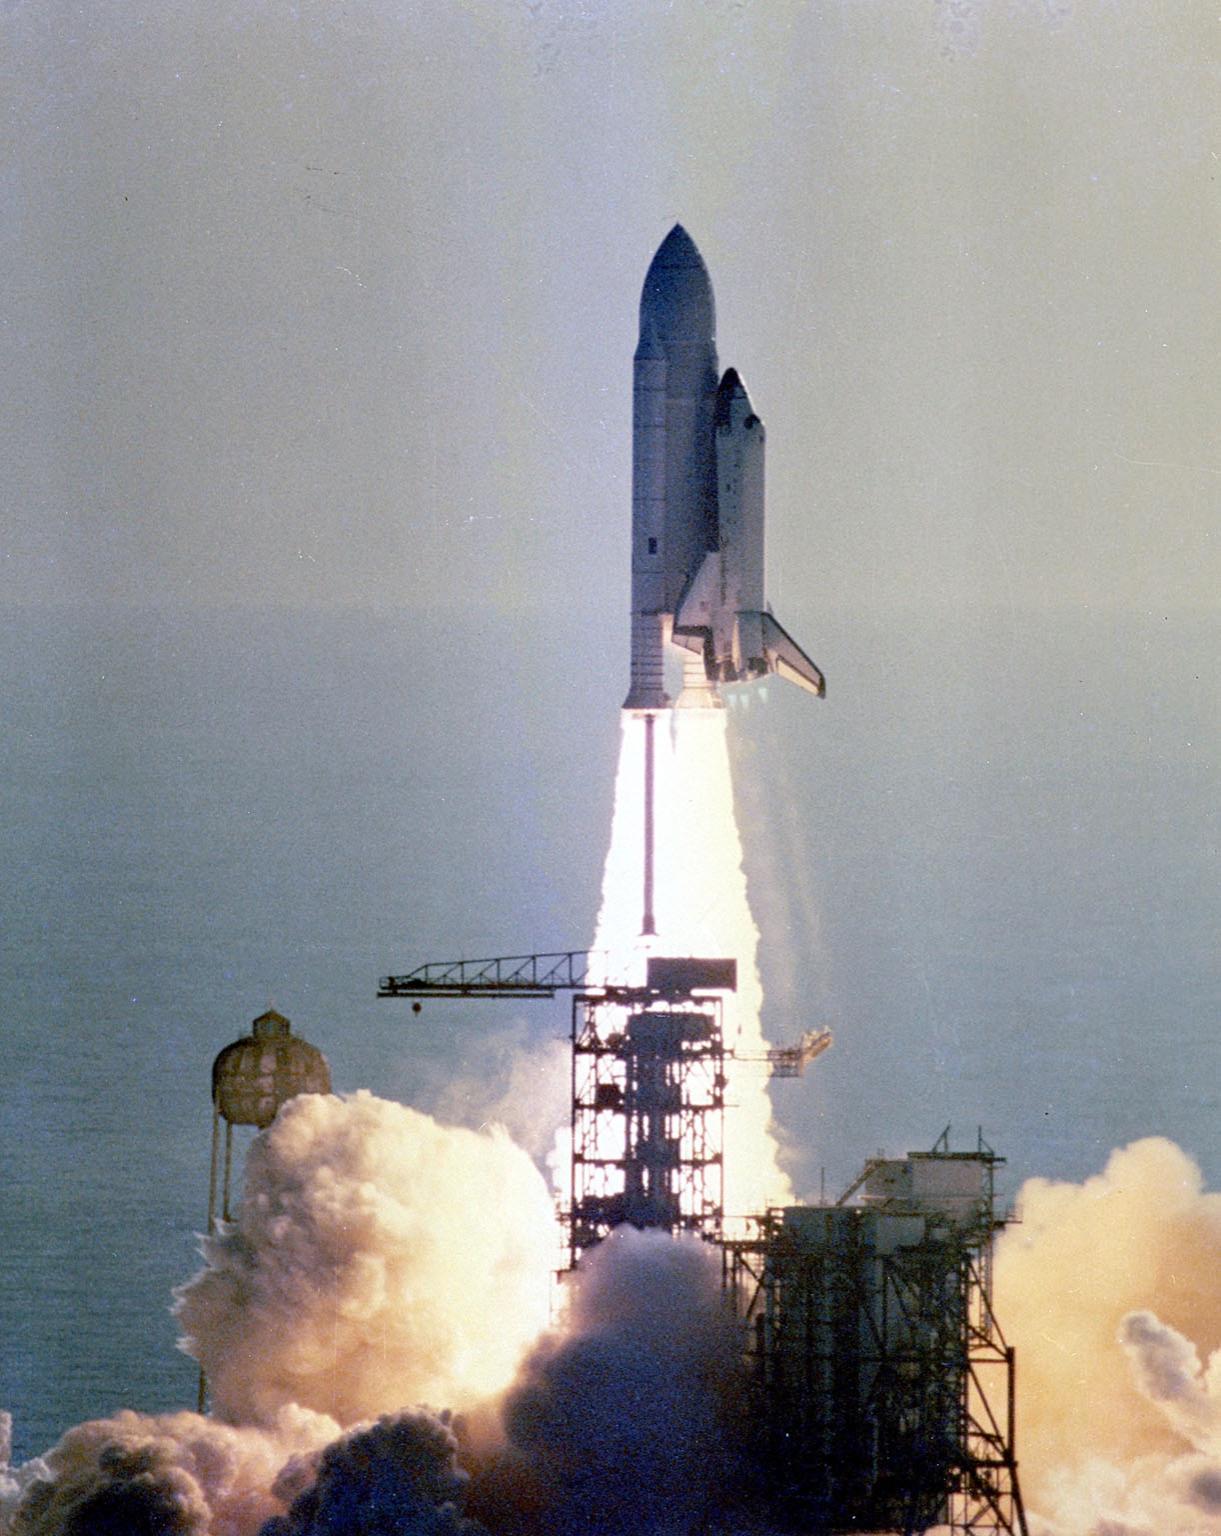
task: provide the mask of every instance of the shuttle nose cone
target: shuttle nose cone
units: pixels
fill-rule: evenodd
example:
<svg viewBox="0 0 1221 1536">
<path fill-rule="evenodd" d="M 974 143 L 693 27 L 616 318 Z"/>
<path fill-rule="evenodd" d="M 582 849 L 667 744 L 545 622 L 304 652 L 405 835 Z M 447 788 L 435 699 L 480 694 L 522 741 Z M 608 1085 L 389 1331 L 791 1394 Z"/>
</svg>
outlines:
<svg viewBox="0 0 1221 1536">
<path fill-rule="evenodd" d="M 707 270 L 695 244 L 682 226 L 676 223 L 656 252 L 646 275 L 641 298 L 640 320 L 642 334 L 650 323 L 661 342 L 712 340 L 715 330 L 715 313 L 712 289 Z"/>
</svg>

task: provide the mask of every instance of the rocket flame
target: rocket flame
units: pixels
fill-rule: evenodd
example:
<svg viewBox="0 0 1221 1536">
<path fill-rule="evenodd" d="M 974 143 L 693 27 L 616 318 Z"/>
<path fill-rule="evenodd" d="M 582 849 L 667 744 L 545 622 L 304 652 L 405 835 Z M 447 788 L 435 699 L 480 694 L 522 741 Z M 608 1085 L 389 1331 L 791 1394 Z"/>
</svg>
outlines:
<svg viewBox="0 0 1221 1536">
<path fill-rule="evenodd" d="M 606 979 L 641 984 L 648 954 L 736 958 L 738 966 L 738 992 L 725 997 L 725 1047 L 743 1058 L 760 1055 L 766 1048 L 760 1021 L 762 991 L 757 964 L 758 932 L 750 912 L 735 813 L 726 735 L 727 717 L 723 710 L 677 709 L 655 716 L 654 767 L 654 907 L 657 935 L 642 937 L 644 817 L 644 718 L 624 714 L 611 837 L 605 867 L 601 908 L 594 947 L 606 953 Z M 728 1084 L 724 1158 L 724 1210 L 738 1218 L 793 1199 L 790 1181 L 780 1166 L 766 1076 L 757 1063 L 727 1061 Z"/>
</svg>

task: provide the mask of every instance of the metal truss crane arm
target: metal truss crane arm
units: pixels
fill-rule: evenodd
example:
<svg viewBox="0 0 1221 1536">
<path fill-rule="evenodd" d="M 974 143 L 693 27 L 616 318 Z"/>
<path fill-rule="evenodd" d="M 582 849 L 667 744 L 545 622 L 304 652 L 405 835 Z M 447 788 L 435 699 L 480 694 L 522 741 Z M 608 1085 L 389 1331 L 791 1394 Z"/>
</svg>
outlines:
<svg viewBox="0 0 1221 1536">
<path fill-rule="evenodd" d="M 804 1032 L 796 1045 L 770 1047 L 759 1053 L 731 1052 L 736 1060 L 766 1067 L 770 1076 L 781 1078 L 801 1077 L 806 1066 L 830 1047 L 833 1042 L 832 1031 L 824 1028 Z"/>
<path fill-rule="evenodd" d="M 409 998 L 503 997 L 550 1000 L 560 990 L 578 990 L 591 985 L 590 961 L 602 952 L 587 949 L 561 952 L 426 963 L 407 973 L 380 978 L 377 996 L 387 998 L 402 997 Z"/>
<path fill-rule="evenodd" d="M 644 987 L 615 984 L 606 980 L 607 956 L 604 950 L 572 950 L 562 952 L 425 963 L 409 973 L 380 978 L 378 997 L 435 998 L 490 997 L 552 999 L 558 991 L 590 991 L 609 999 L 613 995 L 624 1001 L 646 1001 L 655 997 L 685 997 L 737 990 L 737 966 L 734 958 L 713 958 L 648 956 Z"/>
</svg>

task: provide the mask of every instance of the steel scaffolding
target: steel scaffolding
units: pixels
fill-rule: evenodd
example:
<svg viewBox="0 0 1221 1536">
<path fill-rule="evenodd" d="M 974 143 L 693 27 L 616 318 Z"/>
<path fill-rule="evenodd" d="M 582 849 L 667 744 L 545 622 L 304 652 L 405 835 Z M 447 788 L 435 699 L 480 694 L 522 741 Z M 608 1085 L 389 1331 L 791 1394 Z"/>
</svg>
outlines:
<svg viewBox="0 0 1221 1536">
<path fill-rule="evenodd" d="M 723 1223 L 722 1161 L 726 1078 L 720 997 L 658 1001 L 642 991 L 610 1002 L 603 996 L 576 995 L 572 1012 L 572 1133 L 569 1261 L 571 1265 L 619 1224 L 720 1236 Z"/>
<path fill-rule="evenodd" d="M 989 1257 L 994 1227 L 992 1183 L 993 1153 L 982 1149 L 976 1154 L 916 1154 L 905 1163 L 876 1162 L 866 1170 L 864 1204 L 772 1209 L 749 1237 L 724 1241 L 725 1283 L 743 1323 L 753 1384 L 756 1449 L 769 1489 L 785 1519 L 802 1532 L 870 1530 L 918 1533 L 943 1524 L 955 1533 L 1000 1532 L 1026 1536 L 1014 1445 L 1014 1361 L 990 1305 Z M 887 1178 L 914 1169 L 917 1178 L 900 1195 L 886 1194 Z M 936 1187 L 948 1170 L 957 1187 L 951 1195 Z M 978 1174 L 978 1199 L 961 1193 Z"/>
</svg>

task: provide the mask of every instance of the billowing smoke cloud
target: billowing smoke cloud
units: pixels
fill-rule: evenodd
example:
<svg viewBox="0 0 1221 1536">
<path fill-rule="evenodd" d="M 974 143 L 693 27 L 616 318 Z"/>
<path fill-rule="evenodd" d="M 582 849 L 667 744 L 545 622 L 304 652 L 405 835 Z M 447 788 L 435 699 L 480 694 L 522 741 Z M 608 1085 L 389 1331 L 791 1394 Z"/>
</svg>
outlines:
<svg viewBox="0 0 1221 1536">
<path fill-rule="evenodd" d="M 380 1422 L 319 1455 L 348 1425 L 422 1401 L 469 1404 L 503 1389 L 548 1320 L 549 1278 L 557 1253 L 551 1197 L 529 1157 L 502 1133 L 455 1129 L 361 1091 L 349 1098 L 305 1096 L 292 1101 L 251 1147 L 237 1222 L 205 1243 L 206 1268 L 180 1291 L 177 1307 L 187 1347 L 206 1367 L 216 1416 L 122 1414 L 72 1429 L 48 1455 L 0 1478 L 0 1530 L 18 1536 L 254 1536 L 270 1518 L 285 1516 L 277 1531 L 380 1530 L 378 1510 L 392 1511 L 401 1531 L 458 1532 L 465 1527 L 452 1506 L 461 1486 L 449 1427 L 422 1412 Z"/>
<path fill-rule="evenodd" d="M 1123 1321 L 1119 1337 L 1133 1367 L 1138 1386 L 1147 1398 L 1158 1406 L 1179 1434 L 1201 1452 L 1221 1452 L 1221 1350 L 1214 1352 L 1207 1370 L 1202 1368 L 1198 1350 L 1192 1342 L 1147 1310 L 1130 1313 Z"/>
<path fill-rule="evenodd" d="M 738 1469 L 732 1450 L 743 1397 L 736 1332 L 725 1311 L 717 1252 L 695 1238 L 621 1228 L 589 1255 L 567 1285 L 563 1326 L 537 1341 L 503 1399 L 477 1407 L 457 1435 L 448 1413 L 401 1410 L 344 1433 L 332 1417 L 284 1407 L 272 1423 L 236 1426 L 188 1413 L 149 1417 L 127 1412 L 71 1430 L 51 1452 L 7 1481 L 7 1520 L 0 1506 L 3 1536 L 394 1536 L 534 1536 L 626 1536 L 642 1531 L 658 1536 L 709 1528 L 728 1505 Z M 247 1359 L 252 1375 L 277 1358 L 265 1351 Z M 251 1250 L 251 1264 L 273 1255 L 273 1244 Z"/>
<path fill-rule="evenodd" d="M 1199 1170 L 1180 1149 L 1163 1139 L 1147 1139 L 1113 1153 L 1103 1173 L 1078 1185 L 1035 1179 L 1024 1185 L 1019 1204 L 1021 1223 L 1003 1234 L 996 1261 L 997 1316 L 1018 1353 L 1018 1451 L 1026 1502 L 1044 1518 L 1037 1528 L 1050 1536 L 1221 1536 L 1221 1355 L 1221 1294 L 1221 1195 L 1203 1192 Z"/>
<path fill-rule="evenodd" d="M 7 1519 L 0 1513 L 0 1528 L 9 1536 L 255 1536 L 264 1522 L 285 1508 L 274 1489 L 277 1476 L 288 1459 L 310 1455 L 335 1438 L 340 1426 L 324 1416 L 286 1408 L 266 1428 L 236 1428 L 187 1412 L 152 1417 L 124 1411 L 108 1419 L 88 1422 L 70 1430 L 50 1452 L 8 1479 Z"/>
<path fill-rule="evenodd" d="M 456 1462 L 457 1442 L 445 1419 L 423 1411 L 384 1417 L 368 1428 L 353 1432 L 327 1447 L 317 1459 L 315 1474 L 308 1487 L 296 1495 L 287 1514 L 269 1520 L 260 1536 L 479 1536 L 483 1528 L 462 1516 L 458 1508 L 469 1478 Z M 302 1475 L 300 1466 L 291 1466 L 276 1487 L 282 1493 Z"/>
<path fill-rule="evenodd" d="M 478 1481 L 472 1508 L 496 1531 L 662 1535 L 704 1528 L 711 1505 L 723 1501 L 732 1475 L 732 1411 L 742 1398 L 734 1336 L 725 1312 L 716 1253 L 697 1239 L 621 1228 L 585 1257 L 571 1285 L 570 1304 L 563 1331 L 539 1343 L 502 1406 L 507 1446 Z"/>
<path fill-rule="evenodd" d="M 505 1388 L 525 1351 L 547 1324 L 549 1275 L 557 1255 L 553 1209 L 544 1181 L 527 1155 L 504 1135 L 442 1126 L 425 1115 L 361 1092 L 347 1098 L 303 1096 L 286 1105 L 270 1128 L 254 1141 L 247 1162 L 244 1198 L 234 1227 L 204 1242 L 207 1267 L 180 1291 L 177 1308 L 187 1349 L 206 1369 L 215 1414 L 232 1423 L 264 1423 L 289 1402 L 331 1415 L 345 1427 L 422 1401 L 460 1408 Z"/>
</svg>

